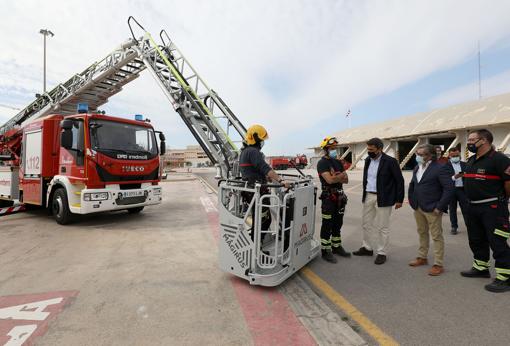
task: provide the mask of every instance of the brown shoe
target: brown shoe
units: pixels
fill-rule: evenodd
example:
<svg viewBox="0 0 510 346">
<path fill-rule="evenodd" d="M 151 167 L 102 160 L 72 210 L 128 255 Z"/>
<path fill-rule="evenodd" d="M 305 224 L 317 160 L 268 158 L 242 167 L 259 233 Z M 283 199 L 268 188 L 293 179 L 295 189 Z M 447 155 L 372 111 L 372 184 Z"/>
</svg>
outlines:
<svg viewBox="0 0 510 346">
<path fill-rule="evenodd" d="M 410 262 L 409 261 L 409 266 L 415 267 L 419 266 L 426 265 L 428 264 L 428 260 L 426 258 L 422 258 L 418 257 L 416 259 Z"/>
<path fill-rule="evenodd" d="M 433 265 L 429 271 L 428 275 L 433 276 L 437 276 L 441 275 L 444 271 L 443 267 L 438 265 Z"/>
</svg>

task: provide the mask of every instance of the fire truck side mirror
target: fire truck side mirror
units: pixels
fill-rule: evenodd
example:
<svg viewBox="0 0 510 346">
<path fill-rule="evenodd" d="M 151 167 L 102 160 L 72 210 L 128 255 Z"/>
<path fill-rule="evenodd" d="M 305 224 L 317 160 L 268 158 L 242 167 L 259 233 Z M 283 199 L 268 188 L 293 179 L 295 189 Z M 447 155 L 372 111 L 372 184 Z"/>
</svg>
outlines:
<svg viewBox="0 0 510 346">
<path fill-rule="evenodd" d="M 73 135 L 72 130 L 68 129 L 63 129 L 62 133 L 61 134 L 61 146 L 66 149 L 69 150 L 72 148 L 73 139 Z"/>
<path fill-rule="evenodd" d="M 166 141 L 165 135 L 161 132 L 157 131 L 159 132 L 160 146 L 160 155 L 164 155 L 166 152 L 166 144 L 165 139 Z"/>
<path fill-rule="evenodd" d="M 60 124 L 62 129 L 61 136 L 61 146 L 66 149 L 68 150 L 72 148 L 73 138 L 72 128 L 73 126 L 73 121 L 69 119 L 65 119 Z"/>
<path fill-rule="evenodd" d="M 166 143 L 164 140 L 160 142 L 160 155 L 164 155 L 166 152 Z"/>
<path fill-rule="evenodd" d="M 62 120 L 60 124 L 61 128 L 65 130 L 72 130 L 73 124 L 73 120 L 69 119 L 64 119 L 66 120 Z"/>
</svg>

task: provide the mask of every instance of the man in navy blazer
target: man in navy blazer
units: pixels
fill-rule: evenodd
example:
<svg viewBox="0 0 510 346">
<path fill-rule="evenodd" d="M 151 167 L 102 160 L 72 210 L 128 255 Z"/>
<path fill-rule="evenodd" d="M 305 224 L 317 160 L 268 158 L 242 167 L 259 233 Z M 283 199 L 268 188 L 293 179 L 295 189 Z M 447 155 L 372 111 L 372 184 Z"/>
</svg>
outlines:
<svg viewBox="0 0 510 346">
<path fill-rule="evenodd" d="M 363 180 L 363 196 L 362 200 L 363 206 L 362 218 L 363 236 L 362 248 L 352 253 L 357 256 L 372 256 L 375 250 L 377 256 L 374 263 L 379 265 L 386 262 L 389 239 L 389 227 L 390 217 L 393 206 L 398 210 L 403 204 L 405 187 L 404 180 L 397 160 L 387 155 L 383 151 L 383 143 L 381 139 L 377 138 L 372 138 L 367 143 L 367 150 L 368 156 L 365 161 Z"/>
<path fill-rule="evenodd" d="M 447 210 L 454 191 L 454 184 L 452 179 L 453 173 L 450 165 L 442 165 L 436 161 L 435 149 L 433 145 L 427 144 L 419 145 L 416 155 L 417 166 L 414 170 L 412 179 L 409 185 L 408 195 L 410 204 L 413 209 L 419 237 L 419 242 L 418 257 L 408 264 L 414 267 L 427 264 L 427 258 L 429 247 L 429 237 L 432 237 L 434 248 L 434 264 L 429 271 L 429 275 L 434 276 L 438 276 L 443 272 L 444 242 L 442 224 L 442 216 Z"/>
<path fill-rule="evenodd" d="M 465 221 L 465 217 L 469 203 L 466 195 L 464 189 L 463 179 L 463 175 L 466 169 L 466 162 L 462 161 L 460 155 L 460 150 L 456 147 L 449 149 L 449 160 L 447 164 L 451 166 L 451 168 L 454 173 L 452 177 L 455 186 L 453 195 L 449 205 L 449 213 L 451 225 L 451 234 L 456 235 L 458 231 L 457 204 L 459 204 L 464 219 Z"/>
</svg>

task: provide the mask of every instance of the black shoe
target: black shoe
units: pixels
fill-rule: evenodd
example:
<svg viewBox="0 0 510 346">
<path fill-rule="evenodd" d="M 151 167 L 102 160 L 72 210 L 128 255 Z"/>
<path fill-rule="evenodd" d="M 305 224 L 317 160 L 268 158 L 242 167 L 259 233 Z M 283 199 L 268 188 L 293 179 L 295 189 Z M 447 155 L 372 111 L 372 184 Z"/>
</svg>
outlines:
<svg viewBox="0 0 510 346">
<path fill-rule="evenodd" d="M 507 291 L 510 291 L 510 280 L 502 281 L 498 279 L 495 279 L 492 283 L 485 285 L 485 289 L 488 291 L 492 292 L 499 293 Z"/>
<path fill-rule="evenodd" d="M 326 261 L 332 263 L 337 263 L 337 259 L 336 258 L 333 254 L 331 250 L 322 250 L 322 258 Z"/>
<path fill-rule="evenodd" d="M 453 227 L 451 229 L 451 233 L 452 235 L 456 235 L 458 233 L 457 228 Z"/>
<path fill-rule="evenodd" d="M 362 247 L 358 250 L 353 252 L 352 254 L 356 256 L 373 256 L 373 250 L 369 250 L 364 247 Z"/>
<path fill-rule="evenodd" d="M 462 271 L 460 274 L 464 277 L 477 278 L 490 278 L 490 274 L 489 270 L 478 270 L 474 268 L 470 268 L 472 269 L 466 271 Z"/>
<path fill-rule="evenodd" d="M 332 251 L 333 253 L 338 255 L 342 257 L 351 257 L 351 253 L 347 252 L 341 245 L 337 247 L 332 247 Z"/>
<path fill-rule="evenodd" d="M 386 255 L 377 254 L 376 258 L 374 262 L 375 264 L 380 265 L 385 263 L 387 258 Z"/>
</svg>

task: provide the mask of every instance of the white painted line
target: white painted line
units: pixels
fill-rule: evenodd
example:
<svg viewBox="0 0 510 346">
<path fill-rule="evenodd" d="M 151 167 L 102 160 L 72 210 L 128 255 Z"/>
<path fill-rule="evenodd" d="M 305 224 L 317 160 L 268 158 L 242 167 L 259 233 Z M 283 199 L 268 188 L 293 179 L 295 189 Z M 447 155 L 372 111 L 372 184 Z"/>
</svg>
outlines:
<svg viewBox="0 0 510 346">
<path fill-rule="evenodd" d="M 212 212 L 217 213 L 218 211 L 216 207 L 209 197 L 200 197 L 200 200 L 206 212 L 208 213 Z"/>
</svg>

